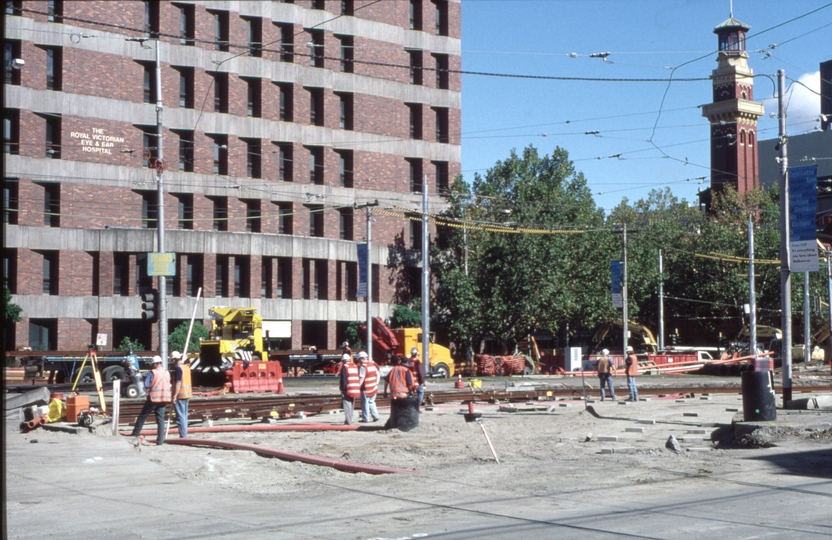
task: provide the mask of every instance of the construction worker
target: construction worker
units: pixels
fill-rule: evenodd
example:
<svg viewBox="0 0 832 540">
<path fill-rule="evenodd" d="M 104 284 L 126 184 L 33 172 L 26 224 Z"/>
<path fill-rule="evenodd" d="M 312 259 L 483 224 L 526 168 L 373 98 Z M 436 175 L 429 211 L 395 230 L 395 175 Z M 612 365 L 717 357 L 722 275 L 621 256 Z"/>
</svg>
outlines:
<svg viewBox="0 0 832 540">
<path fill-rule="evenodd" d="M 161 357 L 157 355 L 152 358 L 152 369 L 145 378 L 145 387 L 148 393 L 147 399 L 140 413 L 132 432 L 132 436 L 137 438 L 137 444 L 142 441 L 141 433 L 144 423 L 151 412 L 154 412 L 157 425 L 157 445 L 164 444 L 166 405 L 171 402 L 171 387 L 170 374 L 163 369 L 163 362 Z"/>
<path fill-rule="evenodd" d="M 379 377 L 380 373 L 377 365 L 368 357 L 367 353 L 362 351 L 358 353 L 359 371 L 359 381 L 361 402 L 361 418 L 359 421 L 363 423 L 369 422 L 372 415 L 372 421 L 375 422 L 379 420 L 379 416 L 375 401 L 378 390 Z"/>
<path fill-rule="evenodd" d="M 418 385 L 416 392 L 418 400 L 418 405 L 420 408 L 423 400 L 425 381 L 425 368 L 423 362 L 420 361 L 418 348 L 413 347 L 410 352 L 411 356 L 410 355 L 408 366 L 415 384 Z"/>
<path fill-rule="evenodd" d="M 388 396 L 388 386 L 390 391 L 391 402 L 390 415 L 384 428 L 389 429 L 398 427 L 398 418 L 399 404 L 396 400 L 403 400 L 408 398 L 416 387 L 410 371 L 406 365 L 407 360 L 402 357 L 396 357 L 396 364 L 384 379 L 384 397 Z"/>
<path fill-rule="evenodd" d="M 608 385 L 612 402 L 617 400 L 613 388 L 612 375 L 616 374 L 615 368 L 609 356 L 609 351 L 603 348 L 601 356 L 598 359 L 596 365 L 596 372 L 598 373 L 601 393 L 601 401 L 605 401 L 605 386 Z"/>
<path fill-rule="evenodd" d="M 626 401 L 638 401 L 638 392 L 635 378 L 638 374 L 638 359 L 634 352 L 633 347 L 629 346 L 626 349 L 627 357 L 625 361 L 625 372 L 627 377 L 627 381 L 629 393 L 629 399 Z"/>
<path fill-rule="evenodd" d="M 174 365 L 172 396 L 178 430 L 181 438 L 187 438 L 188 422 L 188 414 L 189 400 L 192 396 L 190 362 L 187 358 L 183 360 L 183 354 L 175 350 L 170 356 Z"/>
<path fill-rule="evenodd" d="M 340 389 L 342 396 L 342 407 L 345 413 L 345 425 L 352 425 L 355 423 L 353 418 L 354 406 L 354 399 L 360 396 L 359 371 L 357 366 L 353 363 L 352 358 L 349 354 L 342 354 L 342 363 L 340 373 Z"/>
</svg>

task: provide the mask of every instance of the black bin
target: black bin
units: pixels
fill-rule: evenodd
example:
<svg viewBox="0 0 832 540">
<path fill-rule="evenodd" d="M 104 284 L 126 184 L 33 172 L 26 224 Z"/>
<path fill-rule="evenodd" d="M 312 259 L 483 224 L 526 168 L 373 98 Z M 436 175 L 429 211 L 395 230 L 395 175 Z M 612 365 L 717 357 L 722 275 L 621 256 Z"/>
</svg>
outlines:
<svg viewBox="0 0 832 540">
<path fill-rule="evenodd" d="M 405 432 L 419 426 L 419 409 L 417 397 L 405 397 L 407 398 L 392 399 L 390 416 L 385 426 L 386 429 L 398 429 Z"/>
<path fill-rule="evenodd" d="M 766 370 L 760 371 L 748 371 L 741 373 L 743 405 L 743 417 L 744 421 L 772 421 L 776 420 L 776 398 L 771 383 L 770 371 Z"/>
</svg>

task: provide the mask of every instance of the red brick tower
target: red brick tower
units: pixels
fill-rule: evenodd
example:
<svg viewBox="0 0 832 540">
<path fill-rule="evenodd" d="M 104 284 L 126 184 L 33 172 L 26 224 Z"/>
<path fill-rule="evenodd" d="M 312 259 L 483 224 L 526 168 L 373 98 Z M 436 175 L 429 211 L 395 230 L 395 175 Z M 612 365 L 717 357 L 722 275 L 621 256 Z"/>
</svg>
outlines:
<svg viewBox="0 0 832 540">
<path fill-rule="evenodd" d="M 719 39 L 718 68 L 712 72 L 713 103 L 702 106 L 702 114 L 709 119 L 711 126 L 711 191 L 720 191 L 727 185 L 731 185 L 741 194 L 758 186 L 757 120 L 764 112 L 763 104 L 753 101 L 753 72 L 747 65 L 748 56 L 745 49 L 745 36 L 750 27 L 731 17 L 713 29 Z"/>
</svg>

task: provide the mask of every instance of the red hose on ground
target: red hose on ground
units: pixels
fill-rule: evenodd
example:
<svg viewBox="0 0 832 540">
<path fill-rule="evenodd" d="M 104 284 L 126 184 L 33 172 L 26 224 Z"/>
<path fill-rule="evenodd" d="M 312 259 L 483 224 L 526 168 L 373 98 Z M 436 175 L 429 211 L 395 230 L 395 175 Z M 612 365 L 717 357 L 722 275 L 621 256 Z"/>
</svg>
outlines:
<svg viewBox="0 0 832 540">
<path fill-rule="evenodd" d="M 354 425 L 319 423 L 306 423 L 304 424 L 283 424 L 273 425 L 267 424 L 245 425 L 235 425 L 204 427 L 205 426 L 187 428 L 189 433 L 212 433 L 235 432 L 257 432 L 280 431 L 351 431 L 358 430 L 360 426 Z M 156 428 L 143 430 L 140 435 L 152 435 L 156 434 Z M 122 435 L 131 435 L 131 432 L 121 432 Z"/>
<path fill-rule="evenodd" d="M 166 439 L 166 444 L 174 444 L 196 446 L 208 446 L 239 450 L 248 450 L 264 456 L 277 458 L 289 461 L 299 461 L 310 464 L 332 467 L 338 470 L 349 472 L 361 472 L 371 474 L 410 473 L 418 473 L 418 471 L 409 469 L 400 469 L 388 467 L 354 463 L 293 452 L 267 448 L 255 445 L 203 439 L 181 438 Z"/>
</svg>

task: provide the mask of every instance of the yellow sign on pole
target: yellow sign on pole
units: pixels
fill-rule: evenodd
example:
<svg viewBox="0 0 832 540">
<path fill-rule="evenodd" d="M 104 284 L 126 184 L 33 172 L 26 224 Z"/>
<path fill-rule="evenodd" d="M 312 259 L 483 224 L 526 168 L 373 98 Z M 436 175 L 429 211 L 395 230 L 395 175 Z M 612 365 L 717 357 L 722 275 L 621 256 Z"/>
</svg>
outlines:
<svg viewBox="0 0 832 540">
<path fill-rule="evenodd" d="M 152 277 L 159 276 L 175 276 L 176 274 L 175 270 L 176 254 L 167 252 L 148 252 L 148 275 Z"/>
</svg>

